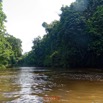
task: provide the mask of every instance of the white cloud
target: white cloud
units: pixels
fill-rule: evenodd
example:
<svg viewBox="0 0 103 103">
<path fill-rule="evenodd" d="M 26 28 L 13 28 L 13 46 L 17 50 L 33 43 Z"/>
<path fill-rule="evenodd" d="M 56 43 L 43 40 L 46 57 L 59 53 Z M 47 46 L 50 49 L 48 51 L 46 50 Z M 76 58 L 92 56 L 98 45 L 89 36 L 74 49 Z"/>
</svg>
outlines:
<svg viewBox="0 0 103 103">
<path fill-rule="evenodd" d="M 33 39 L 38 36 L 43 36 L 45 34 L 45 30 L 44 29 L 41 25 L 44 21 L 48 23 L 56 19 L 58 20 L 59 18 L 58 14 L 62 5 L 69 5 L 70 3 L 76 1 L 74 0 L 3 0 L 3 4 L 4 12 L 5 12 L 7 16 L 7 20 L 8 22 L 6 24 L 8 33 L 15 36 L 15 37 L 19 38 L 23 41 L 22 46 L 23 44 L 23 51 L 26 52 L 31 50 L 32 42 Z"/>
</svg>

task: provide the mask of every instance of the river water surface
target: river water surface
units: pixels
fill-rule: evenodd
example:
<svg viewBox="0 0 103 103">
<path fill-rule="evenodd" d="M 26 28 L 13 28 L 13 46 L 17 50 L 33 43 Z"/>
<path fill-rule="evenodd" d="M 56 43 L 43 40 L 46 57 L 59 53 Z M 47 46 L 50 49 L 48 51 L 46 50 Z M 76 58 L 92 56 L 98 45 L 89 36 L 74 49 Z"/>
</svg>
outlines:
<svg viewBox="0 0 103 103">
<path fill-rule="evenodd" d="M 22 68 L 17 68 L 12 70 L 0 71 L 0 103 L 103 103 L 103 73 L 99 72 L 98 73 L 92 72 L 91 73 L 85 72 L 75 72 L 71 71 L 65 72 L 61 70 L 54 70 L 32 67 L 20 67 Z"/>
</svg>

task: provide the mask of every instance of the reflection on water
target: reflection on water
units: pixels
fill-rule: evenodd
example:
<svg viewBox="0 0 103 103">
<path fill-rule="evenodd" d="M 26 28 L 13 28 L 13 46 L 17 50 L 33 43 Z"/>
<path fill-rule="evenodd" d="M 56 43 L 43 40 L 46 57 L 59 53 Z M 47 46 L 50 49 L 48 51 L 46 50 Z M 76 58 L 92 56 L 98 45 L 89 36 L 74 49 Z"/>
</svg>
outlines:
<svg viewBox="0 0 103 103">
<path fill-rule="evenodd" d="M 83 72 L 65 72 L 60 70 L 58 71 L 53 71 L 41 68 L 22 67 L 15 70 L 1 71 L 0 74 L 0 103 L 103 103 L 103 73 L 99 73 L 91 72 L 93 73 Z"/>
</svg>

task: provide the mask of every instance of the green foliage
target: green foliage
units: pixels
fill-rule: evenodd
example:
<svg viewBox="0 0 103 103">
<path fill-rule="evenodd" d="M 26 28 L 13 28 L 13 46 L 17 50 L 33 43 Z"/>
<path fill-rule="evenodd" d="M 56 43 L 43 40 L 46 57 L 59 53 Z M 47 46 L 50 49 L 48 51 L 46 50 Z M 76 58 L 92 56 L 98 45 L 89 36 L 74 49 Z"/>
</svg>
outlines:
<svg viewBox="0 0 103 103">
<path fill-rule="evenodd" d="M 9 34 L 6 38 L 6 39 L 9 43 L 11 46 L 12 51 L 12 55 L 10 57 L 11 59 L 10 64 L 14 65 L 17 64 L 17 63 L 21 57 L 22 56 L 22 52 L 21 45 L 22 47 L 21 42 L 22 44 L 21 40 L 10 35 Z"/>
<path fill-rule="evenodd" d="M 2 6 L 2 1 L 0 1 L 0 69 L 2 69 L 9 66 L 12 66 L 17 63 L 19 58 L 21 55 L 21 41 L 18 39 L 12 36 L 7 34 L 5 29 L 4 22 L 6 22 L 6 16 L 3 11 Z"/>
<path fill-rule="evenodd" d="M 25 63 L 25 60 L 27 64 L 25 65 L 41 66 L 45 66 L 64 67 L 103 67 L 103 62 L 102 64 L 103 58 L 103 0 L 75 0 L 77 1 L 73 3 L 69 6 L 61 7 L 62 14 L 61 12 L 60 16 L 60 20 L 59 21 L 55 21 L 50 24 L 48 24 L 45 22 L 41 25 L 45 28 L 46 34 L 42 39 L 40 37 L 35 39 L 34 38 L 32 50 L 25 57 L 23 60 Z"/>
<path fill-rule="evenodd" d="M 5 36 L 0 35 L 0 65 L 8 66 L 12 66 L 16 64 L 21 56 L 21 51 L 22 53 L 21 48 L 21 41 L 20 40 L 15 38 L 15 37 L 9 35 Z"/>
</svg>

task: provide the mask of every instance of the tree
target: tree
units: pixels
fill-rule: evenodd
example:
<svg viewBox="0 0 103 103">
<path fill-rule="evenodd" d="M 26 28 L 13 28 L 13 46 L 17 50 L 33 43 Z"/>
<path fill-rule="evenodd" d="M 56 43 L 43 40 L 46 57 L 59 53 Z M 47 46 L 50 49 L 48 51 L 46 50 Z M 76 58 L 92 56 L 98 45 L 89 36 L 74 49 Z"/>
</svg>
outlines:
<svg viewBox="0 0 103 103">
<path fill-rule="evenodd" d="M 21 55 L 21 51 L 22 53 L 21 48 L 21 40 L 16 38 L 12 36 L 7 34 L 6 31 L 4 24 L 5 21 L 6 23 L 6 16 L 3 11 L 2 6 L 2 0 L 0 0 L 0 68 L 5 66 L 6 67 L 10 66 L 14 64 L 16 64 L 16 63 L 18 59 Z"/>
<path fill-rule="evenodd" d="M 34 39 L 33 44 L 32 50 L 28 53 L 27 58 L 30 58 L 26 61 L 32 61 L 28 63 L 37 66 L 45 66 L 64 67 L 103 67 L 102 61 L 103 61 L 103 15 L 103 0 L 77 0 L 69 6 L 61 7 L 60 21 L 53 21 L 52 23 L 48 24 L 45 22 L 41 25 L 45 28 L 46 33 L 43 38 L 38 38 Z"/>
</svg>

